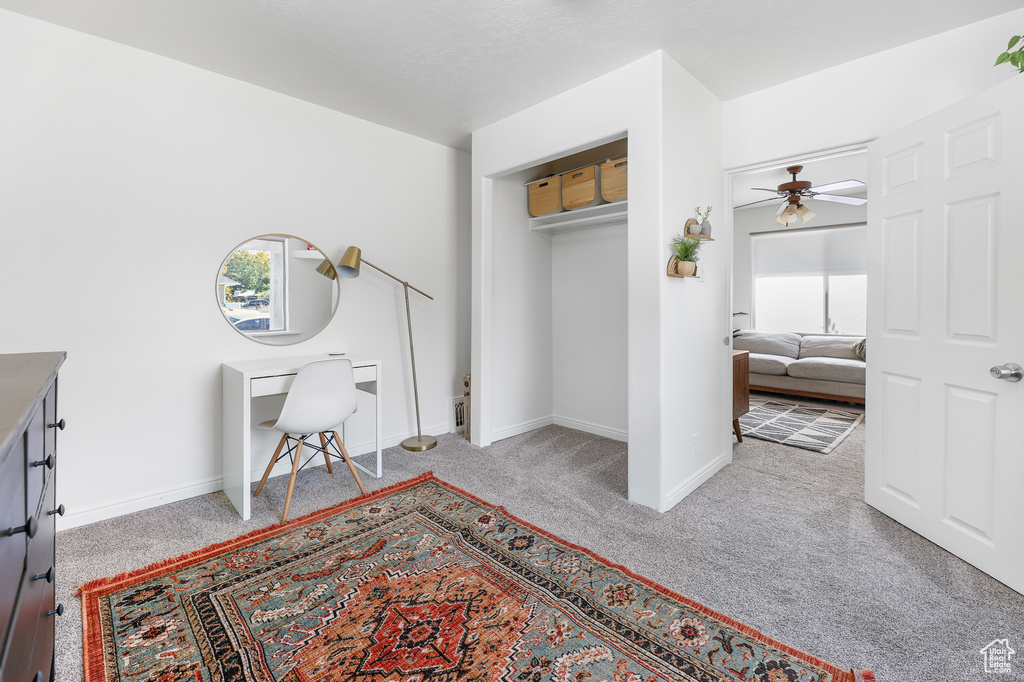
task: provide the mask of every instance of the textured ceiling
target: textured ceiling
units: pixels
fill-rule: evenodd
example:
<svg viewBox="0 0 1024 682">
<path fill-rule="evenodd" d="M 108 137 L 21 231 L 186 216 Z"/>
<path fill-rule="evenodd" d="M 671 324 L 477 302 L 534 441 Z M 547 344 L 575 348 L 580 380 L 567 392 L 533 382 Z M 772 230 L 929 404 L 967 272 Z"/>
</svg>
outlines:
<svg viewBox="0 0 1024 682">
<path fill-rule="evenodd" d="M 787 0 L 363 0 L 0 0 L 0 7 L 162 55 L 451 146 L 468 148 L 470 132 L 661 48 L 723 100 L 728 99 L 866 55 L 1022 7 L 1024 0 L 855 0 L 797 3 Z"/>
</svg>

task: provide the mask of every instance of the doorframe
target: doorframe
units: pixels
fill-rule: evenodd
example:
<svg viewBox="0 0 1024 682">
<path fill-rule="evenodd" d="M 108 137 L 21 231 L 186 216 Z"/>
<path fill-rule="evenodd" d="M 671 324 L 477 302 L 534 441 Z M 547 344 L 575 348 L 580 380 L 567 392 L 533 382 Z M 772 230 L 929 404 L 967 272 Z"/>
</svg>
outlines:
<svg viewBox="0 0 1024 682">
<path fill-rule="evenodd" d="M 727 327 L 730 331 L 735 328 L 732 322 L 732 314 L 734 306 L 734 285 L 736 272 L 735 257 L 736 240 L 734 223 L 733 190 L 733 180 L 739 176 L 768 170 L 782 169 L 795 164 L 806 164 L 861 153 L 867 153 L 868 146 L 876 137 L 864 141 L 808 152 L 794 154 L 732 168 L 725 170 L 725 201 L 728 208 L 726 220 L 726 229 L 730 237 L 730 260 L 728 290 L 729 309 L 726 313 L 727 317 Z M 871 197 L 871 187 L 867 186 L 869 202 Z M 729 342 L 731 350 L 732 344 L 731 337 Z M 753 320 L 753 311 L 749 315 Z"/>
</svg>

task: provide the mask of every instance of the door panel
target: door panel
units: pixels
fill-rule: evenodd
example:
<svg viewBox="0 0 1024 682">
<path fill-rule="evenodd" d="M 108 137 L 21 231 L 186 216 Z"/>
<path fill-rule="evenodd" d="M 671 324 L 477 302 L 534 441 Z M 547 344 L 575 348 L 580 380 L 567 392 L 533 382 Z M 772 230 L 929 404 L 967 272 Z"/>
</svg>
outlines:
<svg viewBox="0 0 1024 682">
<path fill-rule="evenodd" d="M 992 378 L 988 368 L 1010 362 L 1024 364 L 1024 269 L 1018 261 L 1024 250 L 1024 231 L 1019 224 L 1024 213 L 1024 137 L 1014 123 L 1024 103 L 1024 88 L 1013 79 L 871 143 L 869 150 L 869 212 L 867 413 L 865 501 L 1018 591 L 1024 591 L 1024 494 L 1024 448 L 1014 433 L 1024 416 L 1024 384 Z"/>
</svg>

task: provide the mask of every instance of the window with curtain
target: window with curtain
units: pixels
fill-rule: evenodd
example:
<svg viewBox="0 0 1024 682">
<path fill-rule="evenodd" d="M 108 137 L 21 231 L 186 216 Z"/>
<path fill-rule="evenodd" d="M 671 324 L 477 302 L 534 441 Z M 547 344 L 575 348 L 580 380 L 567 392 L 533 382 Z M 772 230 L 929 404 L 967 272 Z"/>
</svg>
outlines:
<svg viewBox="0 0 1024 682">
<path fill-rule="evenodd" d="M 866 333 L 866 223 L 852 226 L 803 230 L 769 232 L 751 235 L 753 294 L 753 327 L 759 330 L 861 335 Z"/>
</svg>

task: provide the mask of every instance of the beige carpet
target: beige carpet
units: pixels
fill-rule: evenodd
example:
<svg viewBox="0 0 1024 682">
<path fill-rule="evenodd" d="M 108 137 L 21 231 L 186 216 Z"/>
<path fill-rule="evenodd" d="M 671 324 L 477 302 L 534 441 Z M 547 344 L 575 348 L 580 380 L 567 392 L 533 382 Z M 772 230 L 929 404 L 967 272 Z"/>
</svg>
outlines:
<svg viewBox="0 0 1024 682">
<path fill-rule="evenodd" d="M 1024 647 L 1024 598 L 862 503 L 864 423 L 828 456 L 753 439 L 734 445 L 734 462 L 664 515 L 626 501 L 626 445 L 553 425 L 480 449 L 453 435 L 444 436 L 435 450 L 417 455 L 394 448 L 385 453 L 385 478 L 366 482 L 375 489 L 431 469 L 442 478 L 572 542 L 581 545 L 791 645 L 845 667 L 872 667 L 880 682 L 983 680 L 980 649 L 996 638 L 1008 638 L 1017 651 Z M 243 523 L 221 492 L 58 533 L 58 599 L 68 608 L 58 627 L 58 681 L 78 682 L 82 679 L 80 610 L 72 593 L 81 583 L 179 555 L 277 521 L 288 477 L 278 477 L 254 500 L 252 520 Z M 357 491 L 343 467 L 333 478 L 320 468 L 302 471 L 295 490 L 294 517 L 353 496 Z"/>
</svg>

